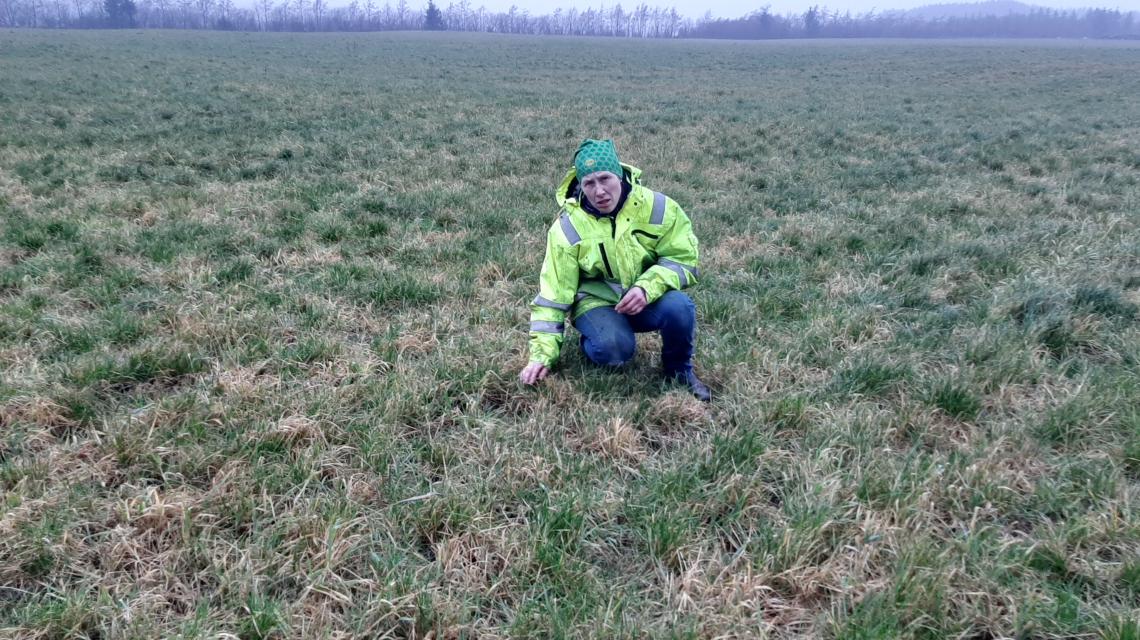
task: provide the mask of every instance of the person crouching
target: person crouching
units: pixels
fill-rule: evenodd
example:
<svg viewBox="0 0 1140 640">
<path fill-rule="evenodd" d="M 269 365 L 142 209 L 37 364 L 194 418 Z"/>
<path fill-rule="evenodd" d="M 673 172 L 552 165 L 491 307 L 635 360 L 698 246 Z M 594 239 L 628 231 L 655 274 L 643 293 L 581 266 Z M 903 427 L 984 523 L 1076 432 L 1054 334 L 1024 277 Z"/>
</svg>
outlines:
<svg viewBox="0 0 1140 640">
<path fill-rule="evenodd" d="M 581 335 L 581 348 L 587 358 L 598 366 L 619 367 L 632 359 L 636 349 L 636 333 L 660 331 L 663 372 L 666 378 L 686 385 L 694 396 L 705 402 L 712 400 L 710 390 L 694 373 L 692 363 L 696 332 L 695 304 L 682 290 L 698 282 L 698 243 L 686 214 L 675 201 L 640 184 L 641 170 L 620 162 L 613 140 L 585 139 L 578 148 L 572 165 L 555 194 L 562 213 L 549 229 L 538 294 L 531 304 L 529 362 L 519 375 L 523 384 L 532 385 L 548 376 L 558 360 L 568 318 Z"/>
</svg>

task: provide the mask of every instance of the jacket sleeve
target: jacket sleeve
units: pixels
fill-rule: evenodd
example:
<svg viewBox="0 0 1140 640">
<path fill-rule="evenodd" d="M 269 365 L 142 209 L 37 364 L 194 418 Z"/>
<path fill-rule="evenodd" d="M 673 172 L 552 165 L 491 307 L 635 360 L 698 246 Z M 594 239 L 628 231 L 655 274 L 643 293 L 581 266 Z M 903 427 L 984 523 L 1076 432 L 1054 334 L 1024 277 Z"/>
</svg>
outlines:
<svg viewBox="0 0 1140 640">
<path fill-rule="evenodd" d="M 554 224 L 548 233 L 546 252 L 541 271 L 538 296 L 531 303 L 529 350 L 529 362 L 539 362 L 551 368 L 557 363 L 563 341 L 566 319 L 574 304 L 579 280 L 579 267 L 576 247 L 569 244 L 559 226 Z"/>
<path fill-rule="evenodd" d="M 698 242 L 692 231 L 690 219 L 675 201 L 668 199 L 665 220 L 667 226 L 657 245 L 658 260 L 641 275 L 633 285 L 644 288 L 648 303 L 654 302 L 670 289 L 680 290 L 697 283 L 699 277 Z"/>
</svg>

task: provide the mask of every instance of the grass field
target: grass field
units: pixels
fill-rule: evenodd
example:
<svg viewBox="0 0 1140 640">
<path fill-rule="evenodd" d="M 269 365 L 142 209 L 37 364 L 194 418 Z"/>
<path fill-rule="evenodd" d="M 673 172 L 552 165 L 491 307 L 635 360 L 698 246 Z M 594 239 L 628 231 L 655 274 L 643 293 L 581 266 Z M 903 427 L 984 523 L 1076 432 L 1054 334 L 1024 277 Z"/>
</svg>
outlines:
<svg viewBox="0 0 1140 640">
<path fill-rule="evenodd" d="M 301 35 L 12 31 L 0 33 L 0 636 L 25 638 L 524 637 L 1140 638 L 1140 45 L 1055 42 L 653 42 L 435 34 Z M 555 188 L 581 138 L 611 136 L 650 187 L 672 195 L 692 217 L 702 248 L 698 369 L 718 394 L 711 407 L 657 381 L 656 338 L 644 339 L 633 369 L 613 374 L 587 367 L 569 339 L 559 373 L 534 390 L 517 382 Z"/>
</svg>

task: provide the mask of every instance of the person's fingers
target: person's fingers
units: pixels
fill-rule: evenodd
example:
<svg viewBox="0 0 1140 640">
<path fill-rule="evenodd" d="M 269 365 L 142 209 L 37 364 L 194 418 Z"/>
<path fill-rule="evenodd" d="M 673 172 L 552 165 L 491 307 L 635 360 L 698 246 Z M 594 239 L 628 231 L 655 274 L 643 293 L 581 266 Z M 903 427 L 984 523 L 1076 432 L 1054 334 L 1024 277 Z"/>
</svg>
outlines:
<svg viewBox="0 0 1140 640">
<path fill-rule="evenodd" d="M 615 308 L 617 312 L 627 315 L 636 315 L 642 311 L 647 305 L 647 301 L 643 290 L 639 287 L 634 287 L 629 290 Z"/>
<path fill-rule="evenodd" d="M 642 311 L 647 305 L 637 296 L 624 299 L 619 305 L 614 308 L 616 312 L 626 315 L 636 315 Z"/>
<path fill-rule="evenodd" d="M 540 363 L 530 363 L 519 373 L 520 381 L 527 385 L 532 385 L 546 377 L 549 373 L 549 369 Z"/>
<path fill-rule="evenodd" d="M 627 294 L 615 307 L 615 311 L 622 314 L 627 314 L 636 302 L 636 298 Z"/>
</svg>

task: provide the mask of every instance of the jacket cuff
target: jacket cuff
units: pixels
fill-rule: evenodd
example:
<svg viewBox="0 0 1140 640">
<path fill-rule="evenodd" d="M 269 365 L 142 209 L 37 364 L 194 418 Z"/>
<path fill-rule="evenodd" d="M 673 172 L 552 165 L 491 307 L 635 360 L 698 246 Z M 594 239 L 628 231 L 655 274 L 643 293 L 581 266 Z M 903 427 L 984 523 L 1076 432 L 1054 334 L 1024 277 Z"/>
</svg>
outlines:
<svg viewBox="0 0 1140 640">
<path fill-rule="evenodd" d="M 665 291 L 665 287 L 655 278 L 648 274 L 636 281 L 633 286 L 642 288 L 646 294 L 647 304 L 651 304 L 661 297 Z"/>
<path fill-rule="evenodd" d="M 553 345 L 546 341 L 532 333 L 529 348 L 529 353 L 528 362 L 537 362 L 541 363 L 549 368 L 553 368 L 557 364 L 561 349 L 562 340 L 558 339 Z"/>
</svg>

